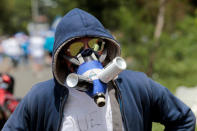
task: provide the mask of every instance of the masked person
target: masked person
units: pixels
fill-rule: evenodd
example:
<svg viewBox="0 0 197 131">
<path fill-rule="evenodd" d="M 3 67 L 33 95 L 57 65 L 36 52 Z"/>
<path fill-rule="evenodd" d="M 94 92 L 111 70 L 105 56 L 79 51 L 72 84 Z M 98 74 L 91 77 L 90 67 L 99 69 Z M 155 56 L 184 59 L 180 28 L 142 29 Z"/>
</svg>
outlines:
<svg viewBox="0 0 197 131">
<path fill-rule="evenodd" d="M 115 59 L 120 56 L 120 45 L 95 17 L 85 11 L 76 8 L 67 13 L 60 22 L 56 30 L 55 37 L 55 41 L 53 49 L 53 54 L 52 69 L 54 78 L 50 80 L 36 84 L 23 99 L 5 125 L 2 131 L 12 130 L 16 130 L 49 131 L 47 130 L 60 131 L 79 131 L 77 130 L 86 131 L 110 131 L 114 130 L 121 131 L 150 131 L 152 127 L 152 122 L 158 122 L 164 125 L 166 130 L 180 131 L 179 130 L 195 131 L 195 117 L 191 110 L 164 87 L 150 79 L 143 73 L 127 70 L 121 72 L 118 77 L 105 83 L 97 79 L 92 77 L 98 77 L 96 72 L 100 72 L 105 67 Z M 70 79 L 71 84 L 66 81 L 68 76 L 74 74 L 71 78 L 79 77 L 82 82 L 74 88 L 71 88 L 76 79 Z M 101 93 L 100 93 L 96 91 L 99 86 L 103 87 Z M 84 75 L 84 72 L 89 72 L 89 75 Z M 106 76 L 110 76 L 112 74 L 106 74 Z M 91 67 L 91 66 L 97 67 L 95 69 Z M 97 97 L 102 98 L 98 100 Z"/>
</svg>

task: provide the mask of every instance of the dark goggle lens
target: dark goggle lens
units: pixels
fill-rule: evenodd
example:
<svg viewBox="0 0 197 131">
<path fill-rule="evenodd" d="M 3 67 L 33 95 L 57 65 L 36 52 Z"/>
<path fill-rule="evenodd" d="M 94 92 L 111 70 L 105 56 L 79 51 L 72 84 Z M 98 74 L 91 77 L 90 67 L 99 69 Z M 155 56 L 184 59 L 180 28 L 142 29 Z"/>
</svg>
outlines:
<svg viewBox="0 0 197 131">
<path fill-rule="evenodd" d="M 88 41 L 88 47 L 93 49 L 95 51 L 99 52 L 103 50 L 104 46 L 104 41 L 101 39 L 95 38 Z M 84 43 L 82 42 L 76 42 L 72 43 L 69 47 L 69 51 L 71 56 L 76 56 L 80 51 L 81 53 L 81 51 L 84 47 Z"/>
<path fill-rule="evenodd" d="M 88 42 L 88 46 L 93 49 L 93 50 L 98 52 L 103 50 L 104 46 L 104 41 L 102 39 L 94 38 L 96 39 L 92 39 Z"/>
<path fill-rule="evenodd" d="M 75 56 L 83 49 L 84 45 L 84 43 L 82 42 L 76 42 L 72 43 L 69 47 L 69 51 L 71 56 Z"/>
</svg>

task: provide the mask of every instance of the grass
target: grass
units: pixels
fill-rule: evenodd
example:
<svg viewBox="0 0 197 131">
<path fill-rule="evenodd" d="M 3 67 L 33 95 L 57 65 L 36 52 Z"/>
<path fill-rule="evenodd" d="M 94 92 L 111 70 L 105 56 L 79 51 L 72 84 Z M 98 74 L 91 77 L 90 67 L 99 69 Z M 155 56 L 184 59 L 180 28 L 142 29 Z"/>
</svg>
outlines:
<svg viewBox="0 0 197 131">
<path fill-rule="evenodd" d="M 152 131 L 164 131 L 164 126 L 158 123 L 153 122 Z"/>
<path fill-rule="evenodd" d="M 152 131 L 164 131 L 164 126 L 158 123 L 154 123 L 153 121 L 153 124 Z M 197 131 L 197 127 L 196 126 L 195 131 Z"/>
</svg>

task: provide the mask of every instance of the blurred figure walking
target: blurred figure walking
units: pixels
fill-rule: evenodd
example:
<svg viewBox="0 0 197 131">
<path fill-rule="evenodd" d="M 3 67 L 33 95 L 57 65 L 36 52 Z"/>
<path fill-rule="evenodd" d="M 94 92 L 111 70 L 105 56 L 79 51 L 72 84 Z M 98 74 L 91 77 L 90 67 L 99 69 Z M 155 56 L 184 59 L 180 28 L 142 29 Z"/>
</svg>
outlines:
<svg viewBox="0 0 197 131">
<path fill-rule="evenodd" d="M 37 76 L 38 75 L 37 73 L 42 70 L 43 66 L 44 56 L 44 46 L 45 40 L 42 36 L 36 35 L 32 36 L 31 35 L 29 41 L 30 43 L 29 47 L 30 55 L 31 57 L 33 61 L 32 60 L 33 64 L 32 65 L 34 66 L 32 67 L 34 72 L 35 72 Z"/>
<path fill-rule="evenodd" d="M 13 95 L 14 91 L 14 78 L 10 75 L 6 73 L 0 73 L 0 128 L 1 130 L 7 120 L 13 112 L 19 103 L 20 99 L 18 99 Z"/>
<path fill-rule="evenodd" d="M 28 35 L 24 34 L 26 33 L 20 32 L 18 32 L 14 35 L 15 37 L 19 43 L 20 47 L 22 51 L 22 56 L 21 54 L 22 62 L 24 62 L 26 64 L 28 64 L 29 48 L 28 50 L 29 43 L 29 39 Z"/>
<path fill-rule="evenodd" d="M 54 31 L 50 30 L 46 32 L 46 36 L 45 40 L 44 49 L 46 53 L 45 62 L 47 65 L 51 65 L 52 61 L 52 53 L 54 41 L 55 40 L 54 35 Z"/>
<path fill-rule="evenodd" d="M 12 68 L 16 68 L 17 67 L 20 60 L 21 54 L 22 56 L 22 51 L 20 47 L 19 43 L 15 37 L 11 37 L 3 41 L 2 42 L 2 46 L 4 54 L 10 58 L 12 62 Z"/>
</svg>

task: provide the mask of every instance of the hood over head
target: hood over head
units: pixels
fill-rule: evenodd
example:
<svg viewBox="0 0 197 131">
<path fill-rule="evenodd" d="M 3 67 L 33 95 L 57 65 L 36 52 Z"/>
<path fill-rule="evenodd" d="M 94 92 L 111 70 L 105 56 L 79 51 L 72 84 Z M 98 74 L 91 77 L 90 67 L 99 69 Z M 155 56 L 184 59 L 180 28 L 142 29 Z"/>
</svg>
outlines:
<svg viewBox="0 0 197 131">
<path fill-rule="evenodd" d="M 102 38 L 105 42 L 105 48 L 107 48 L 107 52 L 106 61 L 110 62 L 111 60 L 117 56 L 120 56 L 120 47 L 118 43 L 114 38 L 103 26 L 96 17 L 80 9 L 76 8 L 68 12 L 61 20 L 56 29 L 55 36 L 55 40 L 53 48 L 53 55 L 52 66 L 53 74 L 55 78 L 58 82 L 59 84 L 64 85 L 66 78 L 69 73 L 71 73 L 69 69 L 68 68 L 68 63 L 62 56 L 63 50 L 68 43 L 73 40 L 77 38 L 86 37 L 91 37 Z"/>
</svg>

